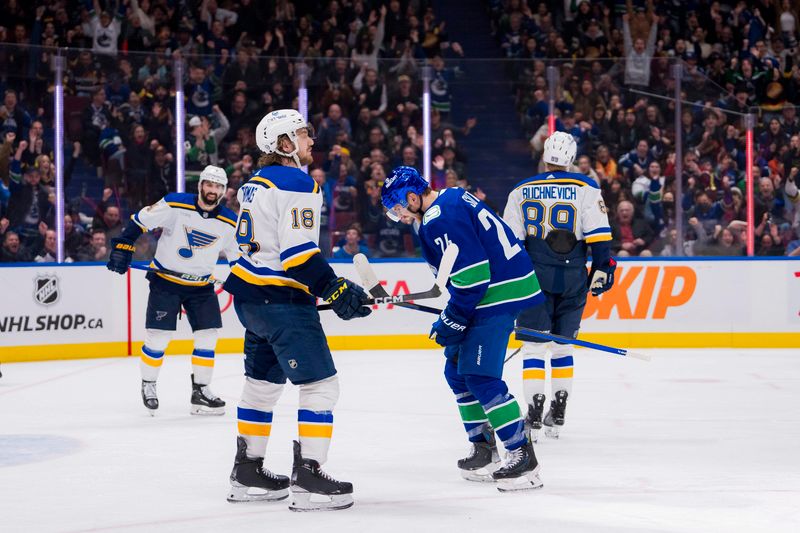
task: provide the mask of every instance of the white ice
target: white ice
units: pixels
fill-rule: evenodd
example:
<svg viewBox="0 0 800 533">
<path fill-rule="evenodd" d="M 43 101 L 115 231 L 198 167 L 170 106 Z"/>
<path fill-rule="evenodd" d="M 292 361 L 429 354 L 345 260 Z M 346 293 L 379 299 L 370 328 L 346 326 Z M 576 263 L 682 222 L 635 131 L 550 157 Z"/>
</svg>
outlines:
<svg viewBox="0 0 800 533">
<path fill-rule="evenodd" d="M 95 531 L 366 532 L 488 531 L 736 531 L 800 531 L 800 359 L 796 350 L 649 350 L 655 359 L 649 363 L 580 350 L 576 356 L 576 379 L 561 440 L 542 439 L 535 449 L 542 468 L 543 490 L 502 495 L 491 485 L 462 481 L 454 463 L 469 449 L 452 396 L 441 375 L 442 355 L 435 351 L 372 351 L 335 353 L 342 389 L 327 472 L 355 484 L 355 507 L 342 512 L 292 514 L 285 503 L 228 504 L 225 499 L 235 447 L 235 409 L 242 385 L 242 356 L 218 355 L 213 389 L 229 403 L 225 417 L 189 416 L 190 374 L 188 357 L 167 357 L 158 384 L 161 407 L 155 419 L 147 415 L 140 401 L 138 358 L 109 359 L 3 365 L 0 381 L 0 531 Z M 296 389 L 287 387 L 276 411 L 266 465 L 275 472 L 291 473 L 291 440 L 295 434 Z M 505 373 L 514 393 L 521 397 L 520 357 L 508 363 Z"/>
</svg>

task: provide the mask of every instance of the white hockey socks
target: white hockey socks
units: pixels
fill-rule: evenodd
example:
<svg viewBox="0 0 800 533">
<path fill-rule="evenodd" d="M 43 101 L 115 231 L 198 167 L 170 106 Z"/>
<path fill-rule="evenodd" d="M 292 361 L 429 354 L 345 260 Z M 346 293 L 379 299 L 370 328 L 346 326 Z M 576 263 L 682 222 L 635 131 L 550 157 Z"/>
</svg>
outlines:
<svg viewBox="0 0 800 533">
<path fill-rule="evenodd" d="M 215 351 L 218 335 L 218 329 L 206 329 L 194 331 L 194 349 L 192 353 L 192 371 L 194 375 L 194 382 L 201 385 L 206 385 L 210 384 L 213 374 Z"/>
<path fill-rule="evenodd" d="M 163 357 L 166 349 L 173 335 L 173 331 L 150 329 L 146 329 L 146 335 L 140 359 L 140 368 L 143 381 L 157 381 L 161 366 L 163 362 Z"/>
<path fill-rule="evenodd" d="M 573 356 L 574 346 L 565 344 L 557 344 L 553 343 L 551 347 L 551 389 L 554 396 L 557 391 L 564 390 L 571 396 L 572 392 L 573 370 L 574 365 Z"/>
<path fill-rule="evenodd" d="M 303 458 L 315 460 L 321 465 L 325 463 L 332 436 L 333 424 L 333 417 L 332 410 L 338 400 L 339 394 L 338 376 L 334 375 L 323 380 L 299 386 L 298 432 Z"/>
<path fill-rule="evenodd" d="M 264 457 L 271 430 L 273 410 L 283 390 L 283 385 L 246 377 L 241 400 L 237 410 L 238 432 L 245 440 L 247 444 L 247 456 L 252 459 Z"/>
<path fill-rule="evenodd" d="M 523 360 L 523 390 L 526 402 L 531 405 L 535 394 L 544 394 L 545 382 L 545 359 L 549 343 L 523 342 L 523 346 L 521 352 Z"/>
</svg>

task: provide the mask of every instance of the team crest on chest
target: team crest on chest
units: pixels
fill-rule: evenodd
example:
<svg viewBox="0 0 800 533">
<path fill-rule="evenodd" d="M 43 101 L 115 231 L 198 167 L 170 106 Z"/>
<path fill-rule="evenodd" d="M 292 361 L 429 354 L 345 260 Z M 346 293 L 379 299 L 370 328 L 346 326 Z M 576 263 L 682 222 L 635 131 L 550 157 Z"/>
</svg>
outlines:
<svg viewBox="0 0 800 533">
<path fill-rule="evenodd" d="M 178 254 L 183 258 L 187 259 L 192 257 L 195 249 L 199 249 L 206 248 L 214 244 L 219 238 L 219 236 L 184 226 L 188 246 L 178 249 Z"/>
</svg>

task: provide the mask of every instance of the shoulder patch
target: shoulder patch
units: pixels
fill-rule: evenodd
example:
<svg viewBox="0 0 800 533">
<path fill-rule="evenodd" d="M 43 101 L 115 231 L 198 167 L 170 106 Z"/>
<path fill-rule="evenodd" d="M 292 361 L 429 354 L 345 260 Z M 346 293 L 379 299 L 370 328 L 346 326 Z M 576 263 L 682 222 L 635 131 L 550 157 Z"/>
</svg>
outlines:
<svg viewBox="0 0 800 533">
<path fill-rule="evenodd" d="M 431 221 L 440 216 L 441 210 L 439 206 L 435 205 L 426 211 L 423 217 L 423 225 Z"/>
</svg>

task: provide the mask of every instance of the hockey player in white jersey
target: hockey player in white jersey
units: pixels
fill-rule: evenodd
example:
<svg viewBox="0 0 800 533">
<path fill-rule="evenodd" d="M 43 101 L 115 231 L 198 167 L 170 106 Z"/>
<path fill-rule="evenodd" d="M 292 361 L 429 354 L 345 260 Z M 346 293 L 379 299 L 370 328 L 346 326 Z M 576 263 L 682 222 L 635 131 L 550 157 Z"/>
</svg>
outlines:
<svg viewBox="0 0 800 533">
<path fill-rule="evenodd" d="M 211 275 L 221 252 L 225 253 L 227 259 L 231 264 L 239 258 L 239 252 L 235 237 L 236 214 L 220 204 L 227 186 L 227 175 L 221 167 L 207 166 L 201 173 L 198 184 L 199 195 L 184 193 L 170 193 L 158 202 L 135 213 L 120 237 L 112 240 L 112 249 L 107 268 L 121 274 L 126 273 L 130 265 L 137 238 L 145 232 L 163 228 L 151 267 L 204 277 Z M 151 416 L 158 408 L 156 381 L 162 364 L 165 351 L 177 326 L 177 320 L 183 306 L 193 333 L 191 415 L 224 415 L 225 402 L 214 395 L 209 386 L 212 377 L 218 330 L 222 325 L 218 300 L 212 283 L 201 281 L 188 281 L 165 273 L 149 272 L 150 290 L 146 314 L 146 335 L 141 355 L 142 399 Z"/>
<path fill-rule="evenodd" d="M 362 288 L 348 280 L 337 276 L 322 256 L 318 243 L 322 202 L 319 185 L 299 167 L 311 163 L 312 129 L 296 110 L 286 109 L 268 113 L 256 127 L 256 141 L 263 154 L 259 161 L 259 168 L 237 193 L 241 208 L 237 229 L 237 238 L 242 253 L 225 284 L 225 289 L 234 295 L 234 307 L 245 329 L 245 382 L 238 410 L 237 448 L 228 501 L 282 500 L 292 493 L 290 509 L 300 511 L 345 509 L 353 505 L 352 484 L 335 480 L 320 469 L 326 459 L 333 428 L 333 410 L 339 395 L 338 377 L 316 307 L 317 296 L 329 302 L 339 317 L 345 320 L 368 315 L 372 310 L 365 305 L 368 297 Z M 298 441 L 294 441 L 294 464 L 291 478 L 274 474 L 263 467 L 274 409 L 287 378 L 299 388 Z"/>
<path fill-rule="evenodd" d="M 546 172 L 524 180 L 510 193 L 503 217 L 519 239 L 523 241 L 534 263 L 537 276 L 546 298 L 544 305 L 529 308 L 521 313 L 517 321 L 518 326 L 544 331 L 572 338 L 577 336 L 588 290 L 595 296 L 612 288 L 616 263 L 610 253 L 611 231 L 598 183 L 582 174 L 567 172 L 575 157 L 576 144 L 572 134 L 555 131 L 545 142 L 543 156 Z M 537 342 L 522 342 L 524 394 L 529 405 L 526 423 L 531 431 L 531 437 L 534 442 L 544 423 L 546 436 L 557 438 L 564 423 L 567 400 L 572 390 L 573 366 L 573 346 L 568 344 Z M 545 360 L 549 344 L 550 351 L 552 399 L 549 410 L 542 420 L 545 404 Z M 585 265 L 591 247 L 592 265 L 588 278 Z"/>
</svg>

